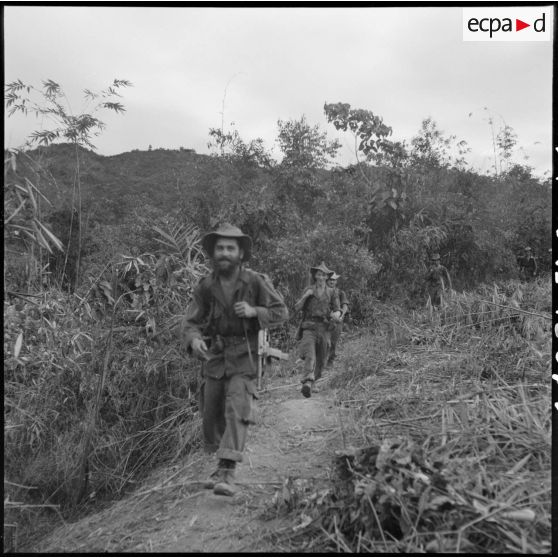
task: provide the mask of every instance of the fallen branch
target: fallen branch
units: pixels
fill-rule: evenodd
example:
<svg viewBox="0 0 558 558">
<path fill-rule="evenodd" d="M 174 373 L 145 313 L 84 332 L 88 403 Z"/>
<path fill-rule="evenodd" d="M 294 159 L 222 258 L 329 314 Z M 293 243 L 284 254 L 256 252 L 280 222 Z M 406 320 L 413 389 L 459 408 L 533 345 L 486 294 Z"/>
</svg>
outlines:
<svg viewBox="0 0 558 558">
<path fill-rule="evenodd" d="M 433 413 L 435 414 L 406 419 L 402 419 L 395 421 L 383 421 L 380 423 L 375 423 L 375 426 L 381 426 L 393 424 L 396 424 L 412 422 L 422 420 L 430 419 L 435 417 L 441 413 L 439 412 Z"/>
<path fill-rule="evenodd" d="M 4 483 L 7 484 L 21 488 L 31 490 L 36 490 L 37 488 L 38 487 L 27 486 L 12 482 L 4 479 Z"/>
<path fill-rule="evenodd" d="M 481 298 L 481 302 L 485 302 L 485 303 L 508 309 L 527 314 L 539 317 L 550 320 L 553 318 L 550 316 L 537 313 L 526 311 L 520 308 L 519 308 L 503 305 L 489 301 L 483 300 Z"/>
<path fill-rule="evenodd" d="M 205 481 L 202 480 L 195 481 L 186 481 L 181 483 L 173 484 L 162 486 L 157 486 L 147 490 L 135 494 L 135 496 L 141 496 L 152 493 L 157 491 L 164 490 L 171 488 L 175 488 L 187 486 L 193 486 L 201 484 Z"/>
</svg>

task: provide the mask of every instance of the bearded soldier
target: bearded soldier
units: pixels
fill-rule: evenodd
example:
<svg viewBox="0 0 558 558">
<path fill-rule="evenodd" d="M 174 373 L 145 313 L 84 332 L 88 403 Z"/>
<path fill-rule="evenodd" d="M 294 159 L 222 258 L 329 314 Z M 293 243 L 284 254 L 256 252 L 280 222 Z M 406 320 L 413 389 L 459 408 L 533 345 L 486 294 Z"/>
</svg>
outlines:
<svg viewBox="0 0 558 558">
<path fill-rule="evenodd" d="M 255 381 L 257 374 L 257 330 L 278 326 L 288 318 L 288 312 L 282 297 L 275 289 L 267 276 L 248 269 L 243 264 L 250 259 L 252 246 L 251 238 L 234 225 L 224 224 L 216 230 L 205 235 L 202 240 L 202 246 L 213 262 L 213 273 L 202 279 L 196 288 L 182 325 L 183 338 L 186 346 L 194 355 L 203 361 L 200 406 L 205 449 L 209 452 L 216 452 L 219 466 L 204 485 L 218 494 L 231 496 L 239 489 L 234 485 L 235 466 L 242 461 L 249 423 L 253 423 L 252 401 L 257 395 Z"/>
</svg>

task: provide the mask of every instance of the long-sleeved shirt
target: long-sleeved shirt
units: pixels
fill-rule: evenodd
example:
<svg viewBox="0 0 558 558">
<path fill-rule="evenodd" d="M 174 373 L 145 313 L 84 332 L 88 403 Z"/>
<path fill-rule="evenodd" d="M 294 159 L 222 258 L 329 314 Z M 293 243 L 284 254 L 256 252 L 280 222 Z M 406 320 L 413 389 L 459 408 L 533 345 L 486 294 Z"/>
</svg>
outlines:
<svg viewBox="0 0 558 558">
<path fill-rule="evenodd" d="M 277 327 L 288 318 L 288 311 L 283 299 L 266 276 L 249 269 L 242 268 L 236 283 L 231 300 L 228 304 L 217 276 L 213 274 L 202 279 L 194 291 L 192 301 L 187 310 L 182 323 L 182 339 L 188 349 L 194 339 L 206 336 L 214 337 L 219 335 L 225 338 L 242 337 L 248 334 L 248 339 L 232 344 L 225 343 L 224 350 L 216 354 L 210 351 L 210 358 L 206 365 L 206 374 L 214 379 L 239 373 L 255 375 L 257 343 L 257 330 Z M 234 303 L 245 301 L 256 309 L 257 316 L 253 318 L 239 318 L 234 311 Z M 250 343 L 251 360 L 248 349 Z"/>
<path fill-rule="evenodd" d="M 314 294 L 313 294 L 307 298 L 302 307 L 304 320 L 321 319 L 327 320 L 332 312 L 340 311 L 340 305 L 339 296 L 336 290 L 326 286 L 320 296 L 317 295 L 314 286 Z"/>
<path fill-rule="evenodd" d="M 523 256 L 518 259 L 519 266 L 521 271 L 527 276 L 534 277 L 537 275 L 537 264 L 536 259 L 532 256 Z"/>
<path fill-rule="evenodd" d="M 345 292 L 341 290 L 336 288 L 339 297 L 339 301 L 341 310 L 343 310 L 343 306 L 347 306 L 347 310 L 348 312 L 349 305 L 349 301 L 347 296 Z"/>
<path fill-rule="evenodd" d="M 430 268 L 426 276 L 426 284 L 429 289 L 440 289 L 444 290 L 447 288 L 452 288 L 450 275 L 446 267 L 442 265 L 437 265 Z"/>
</svg>

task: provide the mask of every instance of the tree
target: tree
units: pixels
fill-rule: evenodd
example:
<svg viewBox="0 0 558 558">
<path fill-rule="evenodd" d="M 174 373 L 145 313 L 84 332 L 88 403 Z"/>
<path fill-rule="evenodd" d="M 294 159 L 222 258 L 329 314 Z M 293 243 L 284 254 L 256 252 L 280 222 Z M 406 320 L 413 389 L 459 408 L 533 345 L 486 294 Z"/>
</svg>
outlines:
<svg viewBox="0 0 558 558">
<path fill-rule="evenodd" d="M 288 216 L 301 216 L 301 214 L 309 214 L 316 199 L 324 196 L 325 193 L 320 183 L 319 175 L 332 161 L 340 147 L 340 143 L 336 140 L 331 141 L 327 139 L 327 133 L 320 130 L 319 125 L 311 126 L 303 115 L 299 120 L 278 121 L 279 131 L 277 141 L 284 157 L 275 172 L 275 183 L 277 196 L 285 211 Z"/>
<path fill-rule="evenodd" d="M 482 108 L 487 114 L 487 121 L 490 128 L 492 140 L 494 156 L 494 166 L 495 176 L 498 177 L 503 173 L 510 169 L 512 152 L 517 143 L 517 135 L 511 126 L 509 126 L 502 115 L 496 113 L 503 125 L 496 134 L 495 127 L 495 118 L 493 112 L 486 106 Z M 505 163 L 505 170 L 503 167 L 503 160 Z"/>
<path fill-rule="evenodd" d="M 336 155 L 341 145 L 337 140 L 329 141 L 327 137 L 327 133 L 320 130 L 319 125 L 311 126 L 304 115 L 298 120 L 278 121 L 279 134 L 277 140 L 284 157 L 281 164 L 285 167 L 312 169 L 326 168 L 331 161 Z"/>
<path fill-rule="evenodd" d="M 210 128 L 209 132 L 210 140 L 208 143 L 208 148 L 214 150 L 214 155 L 240 162 L 248 166 L 258 166 L 268 168 L 272 166 L 274 162 L 270 154 L 266 149 L 262 138 L 257 138 L 246 143 L 240 136 L 239 132 L 235 128 L 231 131 L 227 132 L 217 128 Z"/>
<path fill-rule="evenodd" d="M 517 135 L 509 125 L 504 124 L 504 127 L 500 129 L 496 137 L 496 144 L 498 148 L 500 157 L 500 168 L 502 172 L 509 170 L 511 162 L 512 153 L 514 148 L 517 143 Z M 502 161 L 505 161 L 505 169 L 502 169 Z"/>
<path fill-rule="evenodd" d="M 33 131 L 29 139 L 30 144 L 48 145 L 59 140 L 68 141 L 74 144 L 95 148 L 91 141 L 92 136 L 98 136 L 106 125 L 93 114 L 104 109 L 120 113 L 124 113 L 125 109 L 121 102 L 114 99 L 121 97 L 118 91 L 121 88 L 131 86 L 130 81 L 115 79 L 108 88 L 96 93 L 88 89 L 83 90 L 85 101 L 96 103 L 91 111 L 76 115 L 72 114 L 64 92 L 59 84 L 50 79 L 43 80 L 41 88 L 25 84 L 19 79 L 6 85 L 5 90 L 5 100 L 9 117 L 18 111 L 24 114 L 34 113 L 36 117 L 44 116 L 55 124 L 50 129 Z"/>
<path fill-rule="evenodd" d="M 324 103 L 324 110 L 327 120 L 335 126 L 336 130 L 349 131 L 353 134 L 355 143 L 355 156 L 360 163 L 358 155 L 361 151 L 368 161 L 373 159 L 374 155 L 382 150 L 391 149 L 394 145 L 386 139 L 392 132 L 392 128 L 384 124 L 382 118 L 376 115 L 372 111 L 361 109 L 351 109 L 349 103 Z"/>
<path fill-rule="evenodd" d="M 81 221 L 82 210 L 79 147 L 86 147 L 94 149 L 92 138 L 99 135 L 105 127 L 104 122 L 94 115 L 99 111 L 106 110 L 122 113 L 126 110 L 120 101 L 119 89 L 132 86 L 128 80 L 115 79 L 110 86 L 99 92 L 94 92 L 88 89 L 83 90 L 86 106 L 95 103 L 90 110 L 77 115 L 73 114 L 66 96 L 61 86 L 51 79 L 43 80 L 41 88 L 24 83 L 19 79 L 5 85 L 5 101 L 9 117 L 18 112 L 26 115 L 33 114 L 38 118 L 42 117 L 53 124 L 50 128 L 33 131 L 27 141 L 28 147 L 34 144 L 47 146 L 56 142 L 69 142 L 75 147 L 75 164 L 74 187 L 70 211 L 73 218 L 75 212 L 78 221 L 70 220 L 68 236 L 72 237 L 72 229 L 77 227 L 77 259 L 75 263 L 75 283 L 68 288 L 75 288 L 79 279 L 80 256 L 82 247 L 82 237 L 83 225 Z M 70 250 L 67 246 L 64 268 L 67 264 Z"/>
<path fill-rule="evenodd" d="M 354 137 L 355 158 L 361 175 L 368 187 L 367 197 L 368 211 L 364 234 L 369 248 L 376 248 L 382 245 L 385 235 L 400 225 L 404 217 L 403 210 L 406 200 L 404 189 L 402 168 L 407 157 L 406 149 L 403 143 L 389 141 L 388 136 L 392 135 L 392 129 L 385 124 L 382 118 L 369 110 L 361 109 L 352 109 L 348 103 L 324 104 L 324 110 L 327 120 L 333 124 L 337 130 L 350 131 Z M 368 163 L 375 163 L 378 168 L 370 176 Z M 361 162 L 359 153 L 364 154 L 365 160 Z"/>
<path fill-rule="evenodd" d="M 436 123 L 430 116 L 422 121 L 421 128 L 416 136 L 413 137 L 411 141 L 412 148 L 410 153 L 412 165 L 419 167 L 441 168 L 443 167 L 447 168 L 451 166 L 458 168 L 463 168 L 466 162 L 464 157 L 470 150 L 465 139 L 457 142 L 455 135 L 445 136 Z"/>
</svg>

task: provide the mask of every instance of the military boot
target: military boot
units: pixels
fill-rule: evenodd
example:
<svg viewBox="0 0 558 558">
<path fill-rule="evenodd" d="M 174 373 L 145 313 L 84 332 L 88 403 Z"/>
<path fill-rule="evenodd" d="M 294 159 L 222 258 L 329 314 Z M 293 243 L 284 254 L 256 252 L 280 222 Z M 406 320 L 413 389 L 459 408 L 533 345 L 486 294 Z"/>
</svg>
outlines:
<svg viewBox="0 0 558 558">
<path fill-rule="evenodd" d="M 229 460 L 220 459 L 218 463 L 217 469 L 203 482 L 203 488 L 209 489 L 213 489 L 217 483 L 224 479 L 224 474 L 228 466 L 227 461 Z"/>
<path fill-rule="evenodd" d="M 307 398 L 311 398 L 312 389 L 311 382 L 309 381 L 304 381 L 301 390 L 302 395 Z"/>
<path fill-rule="evenodd" d="M 214 486 L 213 490 L 214 494 L 228 496 L 233 496 L 239 491 L 239 487 L 235 485 L 235 472 L 236 462 L 231 460 L 221 460 L 226 462 L 226 468 L 223 469 L 223 474 L 220 480 Z"/>
</svg>

